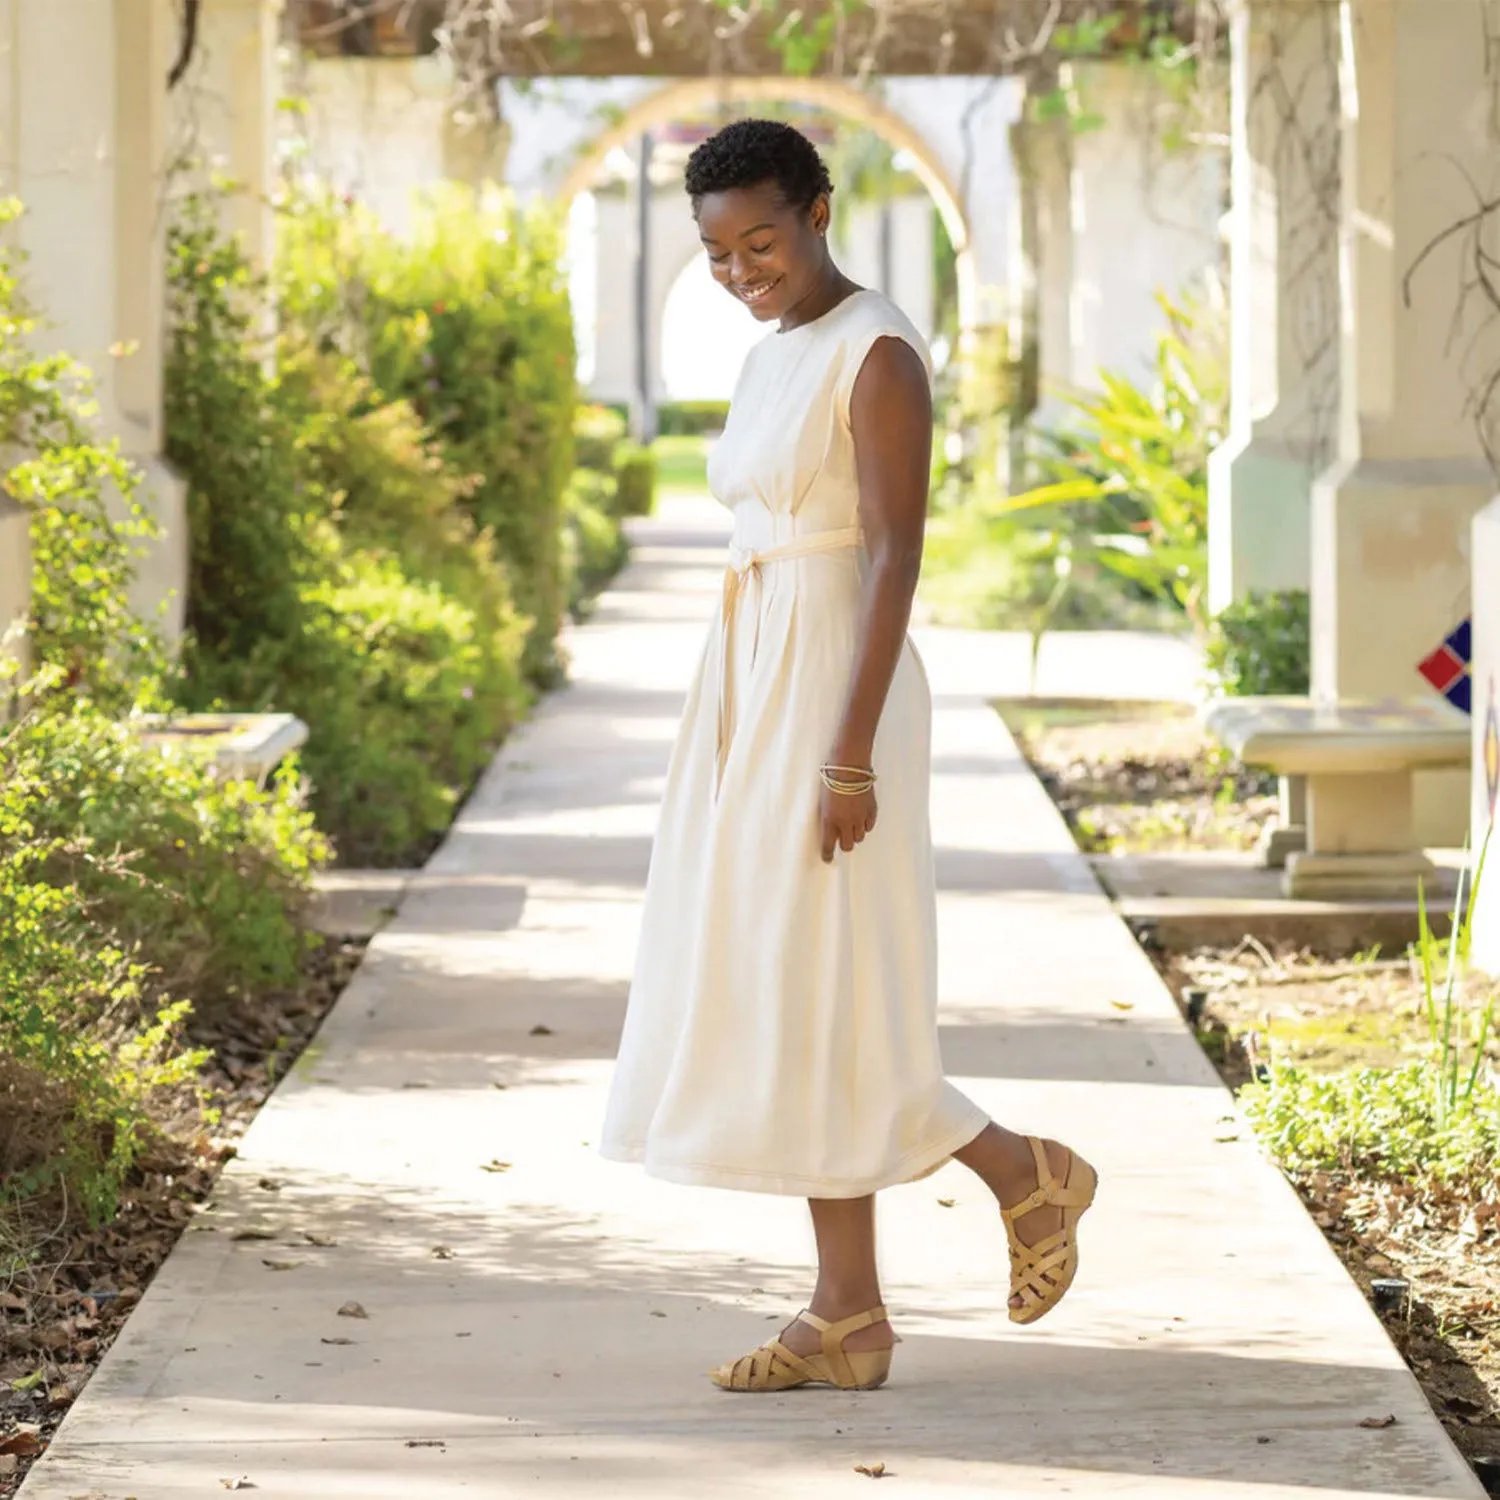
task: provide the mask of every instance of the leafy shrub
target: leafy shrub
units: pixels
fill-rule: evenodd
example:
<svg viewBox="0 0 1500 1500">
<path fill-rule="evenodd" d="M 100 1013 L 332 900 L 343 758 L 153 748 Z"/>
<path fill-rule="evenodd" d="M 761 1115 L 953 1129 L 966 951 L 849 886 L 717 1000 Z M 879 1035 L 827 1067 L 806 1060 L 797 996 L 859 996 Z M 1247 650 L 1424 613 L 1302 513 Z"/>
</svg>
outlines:
<svg viewBox="0 0 1500 1500">
<path fill-rule="evenodd" d="M 572 471 L 576 353 L 555 217 L 450 185 L 428 195 L 409 242 L 380 231 L 369 214 L 329 198 L 310 200 L 287 224 L 280 282 L 286 310 L 323 344 L 349 352 L 366 367 L 383 398 L 406 398 L 435 437 L 454 471 L 478 477 L 467 501 L 481 530 L 492 532 L 519 610 L 531 623 L 523 666 L 533 682 L 546 683 L 558 672 L 554 642 L 564 603 L 561 549 L 563 495 Z"/>
<path fill-rule="evenodd" d="M 621 516 L 648 516 L 654 508 L 656 484 L 656 461 L 650 449 L 633 443 L 624 443 L 617 447 L 614 470 L 616 485 L 616 509 Z"/>
<path fill-rule="evenodd" d="M 30 809 L 25 818 L 35 838 L 53 841 L 54 852 L 44 868 L 48 879 L 81 891 L 91 914 L 126 950 L 149 956 L 153 988 L 191 995 L 201 1006 L 215 1006 L 246 994 L 294 986 L 306 949 L 302 919 L 312 871 L 326 858 L 326 848 L 302 802 L 295 763 L 284 763 L 268 792 L 244 781 L 221 779 L 196 754 L 164 751 L 142 743 L 130 729 L 91 714 L 42 715 L 8 738 L 3 761 L 8 790 Z"/>
<path fill-rule="evenodd" d="M 1228 417 L 1227 323 L 1223 308 L 1203 295 L 1175 302 L 1159 297 L 1167 322 L 1157 341 L 1154 380 L 1148 388 L 1117 374 L 1102 371 L 1103 394 L 1070 397 L 1076 420 L 1061 431 L 1043 437 L 1050 455 L 1040 460 L 1042 483 L 998 506 L 1006 516 L 1038 509 L 1046 526 L 1066 525 L 1075 557 L 1086 550 L 1130 588 L 1156 597 L 1182 613 L 1200 633 L 1208 629 L 1204 601 L 1207 582 L 1207 466 L 1210 453 L 1225 439 Z"/>
<path fill-rule="evenodd" d="M 1398 1069 L 1369 1068 L 1324 1076 L 1293 1065 L 1273 1064 L 1268 1083 L 1247 1085 L 1240 1095 L 1247 1114 L 1278 1161 L 1293 1172 L 1339 1169 L 1387 1179 L 1482 1185 L 1494 1184 L 1500 1152 L 1500 1094 L 1489 1084 L 1442 1116 L 1435 1105 L 1429 1063 L 1415 1062 Z"/>
<path fill-rule="evenodd" d="M 1310 597 L 1305 589 L 1279 592 L 1255 592 L 1221 612 L 1212 621 L 1206 646 L 1207 662 L 1221 692 L 1233 696 L 1277 695 L 1300 696 L 1309 692 L 1310 654 Z"/>
<path fill-rule="evenodd" d="M 583 618 L 593 598 L 623 564 L 629 548 L 617 515 L 613 483 L 604 476 L 586 468 L 576 470 L 565 500 L 566 521 L 564 561 L 569 583 L 569 608 L 575 620 Z"/>
<path fill-rule="evenodd" d="M 409 402 L 387 399 L 327 332 L 289 321 L 280 341 L 279 375 L 269 374 L 253 333 L 265 318 L 261 287 L 201 210 L 189 213 L 174 235 L 172 264 L 173 356 L 169 369 L 168 452 L 189 480 L 194 529 L 188 672 L 178 696 L 189 707 L 276 708 L 297 714 L 311 727 L 305 758 L 315 811 L 345 860 L 398 863 L 423 853 L 526 701 L 519 668 L 525 625 L 515 611 L 493 533 L 470 510 L 477 483 L 437 445 Z M 316 295 L 305 291 L 300 306 L 316 311 Z"/>
<path fill-rule="evenodd" d="M 662 403 L 657 410 L 657 431 L 660 436 L 709 436 L 722 432 L 727 420 L 729 405 L 727 401 L 705 400 L 682 400 Z"/>
<path fill-rule="evenodd" d="M 317 727 L 306 751 L 319 823 L 337 832 L 337 847 L 345 863 L 385 865 L 422 858 L 453 819 L 459 800 L 492 753 L 501 726 L 514 722 L 521 694 L 515 672 L 522 632 L 513 624 L 510 634 L 482 628 L 475 612 L 434 585 L 410 579 L 392 557 L 356 551 L 333 576 L 310 589 L 304 650 L 283 683 L 284 702 Z"/>
<path fill-rule="evenodd" d="M 21 256 L 15 249 L 0 247 L 0 440 L 6 452 L 4 483 L 7 493 L 29 510 L 33 576 L 29 630 L 36 660 L 59 667 L 62 681 L 71 690 L 124 710 L 152 695 L 165 660 L 158 634 L 131 614 L 127 600 L 142 543 L 154 534 L 153 522 L 135 498 L 139 477 L 113 443 L 102 442 L 90 425 L 90 394 L 85 373 L 64 354 L 38 357 L 31 352 L 37 322 L 20 289 Z M 22 210 L 14 199 L 0 201 L 0 228 L 13 221 Z"/>
<path fill-rule="evenodd" d="M 613 407 L 589 405 L 580 407 L 574 419 L 575 462 L 578 467 L 606 474 L 613 473 L 615 449 L 627 439 L 628 429 L 625 417 Z"/>
</svg>

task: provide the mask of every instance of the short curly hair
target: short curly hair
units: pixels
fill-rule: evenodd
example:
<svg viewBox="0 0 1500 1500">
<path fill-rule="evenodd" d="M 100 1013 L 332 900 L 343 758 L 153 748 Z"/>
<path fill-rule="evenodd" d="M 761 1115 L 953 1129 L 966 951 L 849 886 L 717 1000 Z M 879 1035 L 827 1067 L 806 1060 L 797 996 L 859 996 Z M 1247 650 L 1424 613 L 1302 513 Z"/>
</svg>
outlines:
<svg viewBox="0 0 1500 1500">
<path fill-rule="evenodd" d="M 797 129 L 780 122 L 761 119 L 745 119 L 731 123 L 700 144 L 689 157 L 684 182 L 695 209 L 706 195 L 751 187 L 774 181 L 786 205 L 803 211 L 811 207 L 820 194 L 830 194 L 834 188 L 826 166 L 813 143 Z"/>
</svg>

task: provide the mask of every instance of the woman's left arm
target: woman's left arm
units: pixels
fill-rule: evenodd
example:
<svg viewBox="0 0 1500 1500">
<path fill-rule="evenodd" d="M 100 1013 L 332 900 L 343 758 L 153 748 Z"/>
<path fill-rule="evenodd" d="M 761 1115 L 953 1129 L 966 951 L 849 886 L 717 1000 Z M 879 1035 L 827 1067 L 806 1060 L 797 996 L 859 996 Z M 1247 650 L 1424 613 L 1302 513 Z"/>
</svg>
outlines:
<svg viewBox="0 0 1500 1500">
<path fill-rule="evenodd" d="M 922 557 L 929 482 L 932 433 L 931 395 L 926 371 L 916 350 L 893 335 L 876 341 L 856 378 L 849 403 L 859 483 L 859 510 L 870 566 L 865 578 L 858 642 L 844 711 L 827 759 L 830 764 L 854 768 L 870 768 L 876 732 L 905 640 Z M 822 853 L 830 861 L 836 847 L 849 851 L 876 824 L 875 792 L 852 796 L 824 789 L 822 800 Z"/>
</svg>

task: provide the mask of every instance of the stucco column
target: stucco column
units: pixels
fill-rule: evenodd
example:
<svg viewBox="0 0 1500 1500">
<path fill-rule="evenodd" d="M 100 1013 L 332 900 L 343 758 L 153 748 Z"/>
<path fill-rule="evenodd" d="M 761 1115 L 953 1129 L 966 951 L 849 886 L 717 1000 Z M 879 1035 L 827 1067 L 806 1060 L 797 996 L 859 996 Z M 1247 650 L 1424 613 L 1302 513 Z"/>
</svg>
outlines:
<svg viewBox="0 0 1500 1500">
<path fill-rule="evenodd" d="M 1415 666 L 1469 610 L 1471 519 L 1494 496 L 1495 478 L 1484 459 L 1469 404 L 1483 373 L 1500 353 L 1477 299 L 1465 296 L 1473 245 L 1459 236 L 1418 264 L 1435 238 L 1476 210 L 1473 182 L 1489 181 L 1498 150 L 1477 4 L 1430 5 L 1421 0 L 1343 0 L 1343 170 L 1340 257 L 1344 322 L 1341 344 L 1341 404 L 1337 462 L 1314 486 L 1312 517 L 1313 690 L 1316 696 L 1375 697 L 1431 694 Z M 1457 844 L 1468 826 L 1469 784 L 1465 774 L 1420 777 L 1416 818 L 1420 839 Z"/>
<path fill-rule="evenodd" d="M 193 64 L 173 95 L 174 121 L 181 153 L 202 166 L 226 187 L 222 221 L 227 232 L 238 236 L 252 264 L 268 268 L 274 252 L 274 194 L 276 187 L 277 106 L 281 91 L 278 34 L 284 0 L 204 0 Z"/>
<path fill-rule="evenodd" d="M 1070 326 L 1072 378 L 1081 386 L 1096 387 L 1101 369 L 1149 382 L 1153 370 L 1156 338 L 1166 322 L 1156 299 L 1159 291 L 1175 297 L 1190 283 L 1202 284 L 1204 273 L 1219 262 L 1222 172 L 1212 152 L 1163 146 L 1163 86 L 1150 65 L 1129 60 L 1068 65 L 1063 85 L 1075 87 L 1083 110 L 1103 122 L 1072 137 L 1073 284 Z"/>
<path fill-rule="evenodd" d="M 143 561 L 134 601 L 141 613 L 156 621 L 160 603 L 172 600 L 162 621 L 170 634 L 180 625 L 187 558 L 183 487 L 160 458 L 164 331 L 165 141 L 166 79 L 178 37 L 174 0 L 9 0 L 0 12 L 0 172 L 27 210 L 11 233 L 28 257 L 21 275 L 26 294 L 41 316 L 35 340 L 40 352 L 63 351 L 85 364 L 96 378 L 101 433 L 114 437 L 146 477 L 141 497 L 152 507 L 165 533 Z"/>
<path fill-rule="evenodd" d="M 1014 280 L 1010 313 L 1010 352 L 1022 373 L 1023 386 L 1018 404 L 1021 413 L 1045 424 L 1055 415 L 1059 396 L 1073 385 L 1072 347 L 1073 243 L 1071 129 L 1067 120 L 1040 118 L 1035 101 L 1029 100 L 1010 131 L 1017 186 L 1012 209 L 1011 256 Z"/>
<path fill-rule="evenodd" d="M 1237 0 L 1232 18 L 1230 275 L 1231 279 L 1231 433 L 1209 463 L 1209 606 L 1217 612 L 1252 591 L 1306 588 L 1309 584 L 1311 487 L 1314 477 L 1333 461 L 1339 410 L 1339 20 L 1337 0 Z"/>
<path fill-rule="evenodd" d="M 1478 894 L 1472 955 L 1477 966 L 1500 977 L 1500 500 L 1495 500 L 1476 517 L 1473 529 L 1473 739 L 1471 847 L 1477 855 L 1489 837 L 1488 864 Z"/>
</svg>

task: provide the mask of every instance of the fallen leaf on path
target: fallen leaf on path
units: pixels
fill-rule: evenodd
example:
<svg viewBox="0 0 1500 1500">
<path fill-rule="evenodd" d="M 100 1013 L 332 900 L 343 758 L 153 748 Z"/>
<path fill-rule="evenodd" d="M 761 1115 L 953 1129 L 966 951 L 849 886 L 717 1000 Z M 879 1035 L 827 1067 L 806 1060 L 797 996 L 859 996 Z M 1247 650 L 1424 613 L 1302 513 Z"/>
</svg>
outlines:
<svg viewBox="0 0 1500 1500">
<path fill-rule="evenodd" d="M 23 1428 L 0 1441 L 0 1455 L 25 1456 L 33 1456 L 41 1452 L 45 1446 L 37 1430 Z"/>
<path fill-rule="evenodd" d="M 433 1439 L 413 1439 L 405 1441 L 408 1448 L 427 1447 L 445 1447 L 445 1440 Z"/>
<path fill-rule="evenodd" d="M 227 1490 L 244 1490 L 253 1489 L 257 1487 L 246 1475 L 236 1478 L 222 1478 L 219 1483 Z"/>
<path fill-rule="evenodd" d="M 449 1247 L 444 1245 L 434 1246 L 431 1252 L 434 1258 L 442 1260 L 450 1260 L 455 1258 L 456 1252 Z"/>
<path fill-rule="evenodd" d="M 665 1319 L 668 1315 L 665 1311 L 653 1310 L 650 1315 L 655 1318 Z"/>
<path fill-rule="evenodd" d="M 543 1024 L 539 1024 L 530 1029 L 530 1036 L 549 1036 L 554 1034 L 551 1028 Z"/>
<path fill-rule="evenodd" d="M 284 1184 L 281 1180 L 269 1177 L 263 1177 L 258 1180 L 257 1185 L 262 1189 L 271 1192 L 279 1192 Z"/>
<path fill-rule="evenodd" d="M 855 1466 L 854 1472 L 875 1479 L 886 1477 L 887 1473 L 886 1466 L 882 1461 L 871 1465 L 859 1465 Z"/>
<path fill-rule="evenodd" d="M 321 1342 L 326 1345 L 345 1346 L 353 1346 L 355 1342 L 352 1338 L 344 1337 L 322 1337 Z"/>
<path fill-rule="evenodd" d="M 363 1319 L 368 1318 L 368 1313 L 359 1302 L 350 1300 L 338 1309 L 339 1316 Z"/>
<path fill-rule="evenodd" d="M 505 1090 L 508 1088 L 508 1084 L 500 1081 L 492 1081 L 492 1087 L 498 1090 Z"/>
<path fill-rule="evenodd" d="M 956 1205 L 956 1199 L 950 1198 L 941 1198 L 937 1200 L 940 1207 L 951 1208 Z"/>
<path fill-rule="evenodd" d="M 497 1158 L 490 1162 L 482 1165 L 481 1170 L 493 1173 L 502 1173 L 511 1169 L 511 1163 L 499 1161 Z"/>
<path fill-rule="evenodd" d="M 1132 1011 L 1135 1007 L 1133 1002 L 1123 1001 L 1119 1000 L 1113 1000 L 1109 1003 L 1116 1009 L 1122 1011 Z"/>
<path fill-rule="evenodd" d="M 276 1260 L 263 1258 L 262 1264 L 274 1271 L 288 1271 L 300 1267 L 303 1262 Z"/>
<path fill-rule="evenodd" d="M 1383 1417 L 1369 1417 L 1359 1422 L 1359 1427 L 1367 1429 L 1383 1429 L 1396 1425 L 1397 1419 L 1392 1413 Z"/>
<path fill-rule="evenodd" d="M 426 1089 L 431 1086 L 425 1081 L 404 1081 L 401 1085 L 402 1089 L 411 1090 Z"/>
<path fill-rule="evenodd" d="M 335 1247 L 340 1243 L 337 1239 L 331 1236 L 312 1231 L 304 1231 L 304 1237 L 309 1244 L 320 1247 Z"/>
<path fill-rule="evenodd" d="M 234 1241 L 252 1241 L 273 1240 L 278 1232 L 275 1228 L 250 1226 L 234 1231 L 230 1238 Z"/>
</svg>

